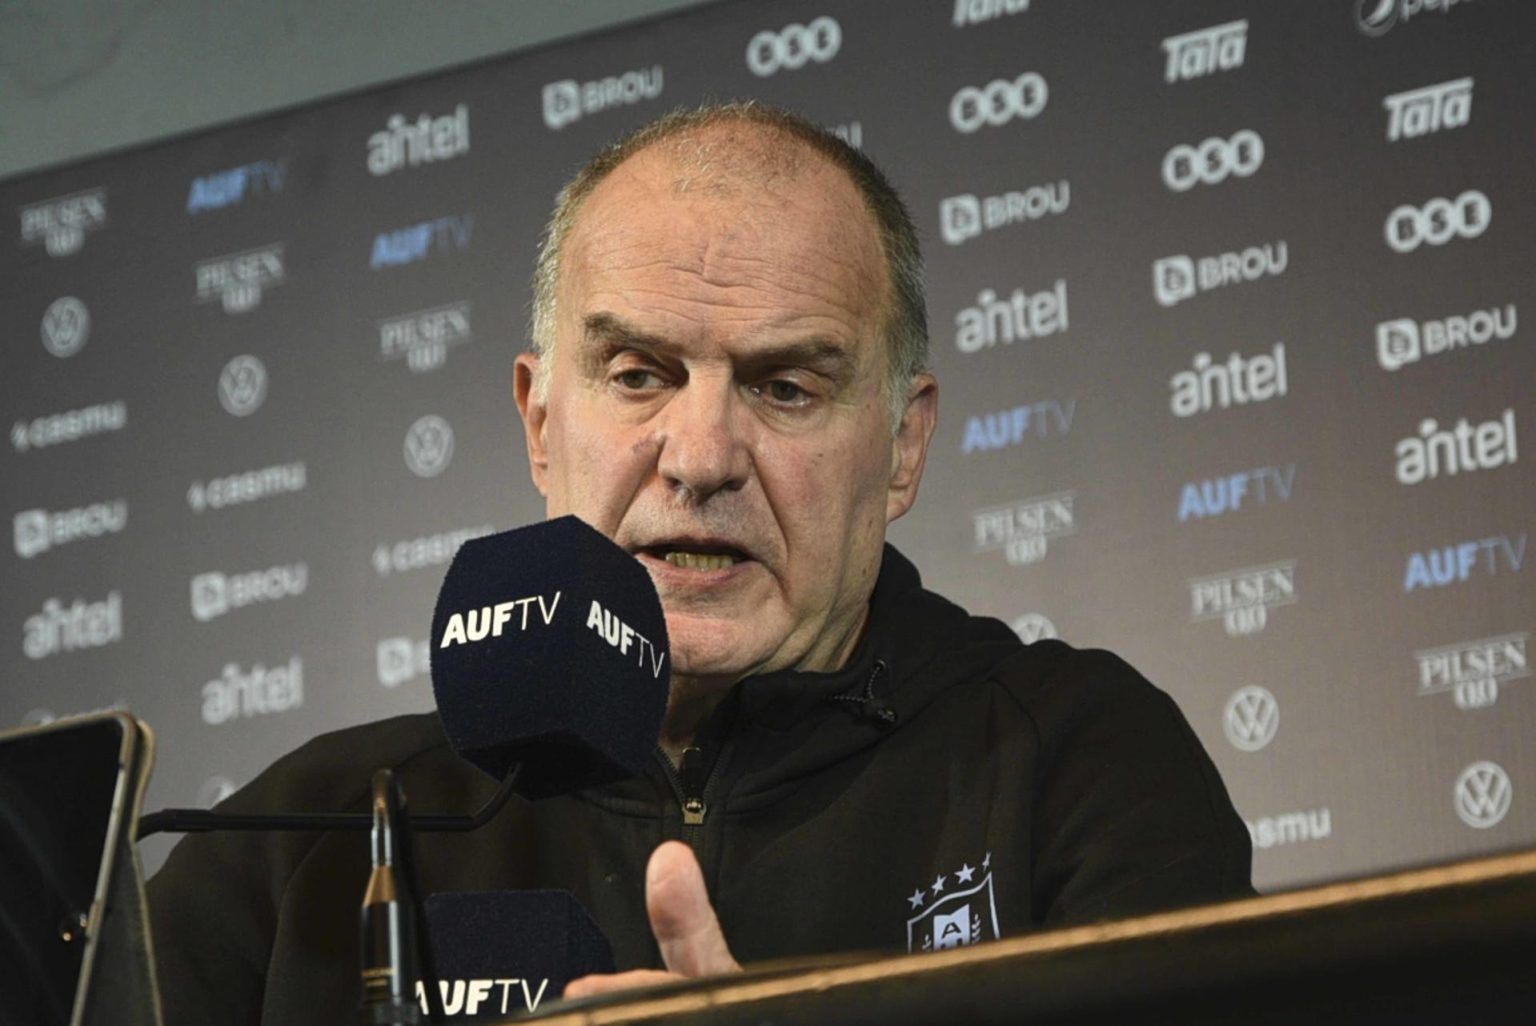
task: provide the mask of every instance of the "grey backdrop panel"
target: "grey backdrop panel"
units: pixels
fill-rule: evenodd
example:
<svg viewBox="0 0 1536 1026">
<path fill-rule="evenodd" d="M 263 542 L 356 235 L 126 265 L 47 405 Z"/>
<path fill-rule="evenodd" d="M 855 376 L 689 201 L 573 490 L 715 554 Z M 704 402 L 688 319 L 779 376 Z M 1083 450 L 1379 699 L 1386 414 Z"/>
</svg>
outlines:
<svg viewBox="0 0 1536 1026">
<path fill-rule="evenodd" d="M 1535 606 L 1524 562 L 1536 487 L 1518 448 L 1533 429 L 1531 311 L 1536 8 L 1513 0 L 1365 2 L 912 1 L 726 4 L 0 184 L 10 227 L 0 251 L 4 495 L 16 538 L 5 558 L 3 723 L 126 704 L 158 729 L 162 756 L 149 805 L 208 803 L 314 733 L 432 705 L 421 659 L 435 590 L 455 543 L 540 517 L 510 394 L 512 356 L 522 347 L 535 242 L 557 187 L 597 146 L 666 109 L 708 98 L 759 96 L 837 126 L 887 168 L 909 201 L 927 242 L 931 330 L 943 410 L 921 502 L 893 533 L 937 589 L 1020 630 L 1118 650 L 1176 698 L 1218 763 L 1256 842 L 1256 882 L 1267 888 L 1526 844 L 1536 837 L 1536 707 L 1525 654 Z M 427 116 L 434 160 L 373 138 Z"/>
</svg>

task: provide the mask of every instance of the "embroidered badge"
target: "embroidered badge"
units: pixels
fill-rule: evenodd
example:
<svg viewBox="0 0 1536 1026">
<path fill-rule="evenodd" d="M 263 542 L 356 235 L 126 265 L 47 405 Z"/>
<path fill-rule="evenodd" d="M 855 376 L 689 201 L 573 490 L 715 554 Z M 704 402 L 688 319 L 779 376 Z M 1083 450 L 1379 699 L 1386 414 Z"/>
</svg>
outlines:
<svg viewBox="0 0 1536 1026">
<path fill-rule="evenodd" d="M 965 863 L 951 874 L 940 874 L 927 886 L 918 888 L 906 899 L 913 914 L 907 921 L 907 946 L 909 952 L 942 950 L 975 944 L 1000 938 L 994 893 L 990 851 L 977 868 Z"/>
</svg>

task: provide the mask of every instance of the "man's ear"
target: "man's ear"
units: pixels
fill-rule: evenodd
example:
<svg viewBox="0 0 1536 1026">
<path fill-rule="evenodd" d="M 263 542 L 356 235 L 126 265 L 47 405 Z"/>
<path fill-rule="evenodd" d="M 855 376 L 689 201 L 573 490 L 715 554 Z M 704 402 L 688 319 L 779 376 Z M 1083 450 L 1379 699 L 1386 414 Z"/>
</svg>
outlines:
<svg viewBox="0 0 1536 1026">
<path fill-rule="evenodd" d="M 545 434 L 548 413 L 546 402 L 535 396 L 534 384 L 538 373 L 541 358 L 538 354 L 524 352 L 516 357 L 514 372 L 514 391 L 515 401 L 524 426 L 531 476 L 540 493 L 547 497 L 548 455 Z"/>
<path fill-rule="evenodd" d="M 887 523 L 903 515 L 915 501 L 930 441 L 936 426 L 938 407 L 938 382 L 932 374 L 920 373 L 914 378 L 900 424 L 893 439 L 891 473 L 887 502 Z"/>
</svg>

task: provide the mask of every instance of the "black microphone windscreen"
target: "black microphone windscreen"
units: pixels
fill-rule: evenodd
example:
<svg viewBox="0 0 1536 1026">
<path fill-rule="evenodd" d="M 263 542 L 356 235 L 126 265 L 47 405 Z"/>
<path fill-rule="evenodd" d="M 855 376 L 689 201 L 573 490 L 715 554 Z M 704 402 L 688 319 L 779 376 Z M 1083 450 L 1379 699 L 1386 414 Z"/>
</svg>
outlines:
<svg viewBox="0 0 1536 1026">
<path fill-rule="evenodd" d="M 426 900 L 427 927 L 435 955 L 445 1015 L 454 1021 L 502 1017 L 537 1009 L 540 1004 L 559 999 L 567 982 L 590 973 L 613 973 L 615 968 L 610 946 L 598 927 L 569 892 L 550 890 L 545 891 L 437 893 Z"/>
<path fill-rule="evenodd" d="M 670 662 L 663 609 L 652 581 L 640 562 L 582 520 L 568 516 L 466 542 L 452 561 L 439 594 L 430 639 L 433 688 L 444 729 L 456 752 L 499 780 L 514 762 L 521 762 L 517 792 L 534 799 L 638 776 L 658 741 L 670 684 Z"/>
</svg>

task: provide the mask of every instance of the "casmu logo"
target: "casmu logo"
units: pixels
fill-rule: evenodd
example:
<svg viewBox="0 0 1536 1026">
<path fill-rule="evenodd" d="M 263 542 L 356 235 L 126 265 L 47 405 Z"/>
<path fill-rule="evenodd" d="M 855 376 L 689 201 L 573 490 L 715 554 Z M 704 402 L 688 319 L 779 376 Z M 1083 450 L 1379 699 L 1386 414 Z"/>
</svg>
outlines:
<svg viewBox="0 0 1536 1026">
<path fill-rule="evenodd" d="M 13 424 L 10 435 L 13 446 L 17 452 L 26 452 L 30 450 L 78 440 L 100 434 L 122 430 L 127 424 L 126 402 L 114 401 L 41 417 L 29 421 L 18 421 Z"/>
<path fill-rule="evenodd" d="M 1159 305 L 1170 307 L 1201 292 L 1229 285 L 1255 281 L 1267 276 L 1278 276 L 1286 270 L 1288 262 L 1287 244 L 1282 240 L 1275 243 L 1249 247 L 1244 250 L 1193 259 L 1185 255 L 1176 255 L 1156 260 L 1153 265 L 1154 293 Z"/>
<path fill-rule="evenodd" d="M 242 672 L 236 663 L 226 664 L 220 676 L 204 684 L 202 690 L 202 718 L 208 725 L 220 725 L 236 719 L 286 712 L 303 706 L 303 667 L 301 658 L 295 654 L 286 664 L 269 668 L 260 663 L 254 664 L 249 672 Z"/>
<path fill-rule="evenodd" d="M 1466 77 L 1385 96 L 1383 104 L 1388 112 L 1387 140 L 1391 142 L 1419 137 L 1446 129 L 1465 127 L 1470 119 L 1474 78 Z"/>
<path fill-rule="evenodd" d="M 1183 193 L 1198 184 L 1217 185 L 1230 176 L 1249 177 L 1259 169 L 1263 162 L 1265 152 L 1262 138 L 1253 130 L 1241 130 L 1228 139 L 1210 137 L 1197 145 L 1181 144 L 1172 147 L 1165 156 L 1162 166 L 1163 181 L 1170 190 Z"/>
<path fill-rule="evenodd" d="M 1326 839 L 1331 835 L 1331 813 L 1328 807 L 1306 811 L 1287 813 L 1272 817 L 1263 817 L 1255 821 L 1245 821 L 1254 849 L 1266 849 L 1279 845 L 1293 844 Z"/>
<path fill-rule="evenodd" d="M 1247 20 L 1237 20 L 1164 38 L 1161 45 L 1168 56 L 1165 71 L 1165 82 L 1173 83 L 1242 67 L 1245 57 L 1248 24 Z"/>
<path fill-rule="evenodd" d="M 950 121 L 957 132 L 973 134 L 985 125 L 999 127 L 1015 119 L 1030 120 L 1038 116 L 1046 107 L 1049 96 L 1048 84 L 1040 74 L 1030 71 L 1012 80 L 997 79 L 980 88 L 968 86 L 956 91 L 949 105 Z"/>
<path fill-rule="evenodd" d="M 190 185 L 186 206 L 188 215 L 239 205 L 247 196 L 257 197 L 282 191 L 286 182 L 288 162 L 285 158 L 276 161 L 264 160 L 195 178 Z"/>
<path fill-rule="evenodd" d="M 472 341 L 471 304 L 466 300 L 413 312 L 378 321 L 380 358 L 386 361 L 404 358 L 411 371 L 420 373 L 435 370 L 444 365 L 450 347 Z"/>
<path fill-rule="evenodd" d="M 1379 323 L 1376 330 L 1378 363 L 1387 371 L 1395 371 L 1428 355 L 1435 355 L 1471 345 L 1482 345 L 1493 339 L 1508 340 L 1517 330 L 1517 309 L 1513 303 L 1504 307 L 1477 311 L 1465 316 L 1455 316 L 1420 323 L 1406 318 Z"/>
<path fill-rule="evenodd" d="M 397 542 L 391 545 L 380 544 L 375 547 L 371 559 L 374 569 L 381 577 L 449 563 L 461 546 L 469 540 L 494 533 L 496 528 L 490 525 L 481 525 L 475 527 L 413 538 Z"/>
<path fill-rule="evenodd" d="M 104 600 L 92 603 L 77 598 L 67 608 L 61 599 L 51 598 L 45 601 L 41 611 L 25 620 L 23 648 L 28 659 L 39 660 L 61 653 L 101 647 L 120 641 L 123 635 L 122 604 L 120 593 L 112 590 Z"/>
<path fill-rule="evenodd" d="M 781 70 L 799 70 L 809 62 L 826 63 L 835 57 L 841 47 L 842 35 L 840 24 L 831 16 L 820 16 L 806 25 L 791 24 L 778 31 L 764 30 L 753 36 L 748 45 L 746 53 L 747 66 L 757 77 L 768 77 Z"/>
<path fill-rule="evenodd" d="M 976 306 L 961 309 L 956 316 L 956 344 L 960 352 L 968 354 L 997 345 L 1046 337 L 1067 331 L 1069 326 L 1067 287 L 1065 279 L 1057 279 L 1052 288 L 1029 294 L 1017 287 L 1007 298 L 1000 299 L 993 289 L 984 289 L 978 294 Z"/>
<path fill-rule="evenodd" d="M 964 194 L 943 199 L 940 205 L 941 234 L 947 244 L 958 245 L 987 231 L 1063 213 L 1070 205 L 1070 185 L 1065 179 L 1055 183 L 1033 186 L 1021 192 L 1016 191 L 980 198 L 973 194 Z"/>
<path fill-rule="evenodd" d="M 1418 668 L 1418 695 L 1423 696 L 1452 691 L 1457 708 L 1464 710 L 1485 708 L 1496 703 L 1501 684 L 1529 676 L 1527 642 L 1528 634 L 1518 633 L 1504 636 L 1457 643 L 1412 653 Z"/>
<path fill-rule="evenodd" d="M 1452 200 L 1438 197 L 1430 200 L 1421 207 L 1402 205 L 1393 210 L 1386 219 L 1384 230 L 1386 243 L 1397 253 L 1410 253 L 1425 243 L 1434 246 L 1444 245 L 1456 237 L 1470 239 L 1482 236 L 1491 222 L 1492 211 L 1491 202 L 1485 194 L 1477 190 L 1468 190 Z"/>
<path fill-rule="evenodd" d="M 407 122 L 404 115 L 396 113 L 388 118 L 385 129 L 369 136 L 367 166 L 371 176 L 383 176 L 406 167 L 446 160 L 468 153 L 470 148 L 469 114 L 467 105 L 460 102 L 452 113 L 435 118 L 425 113 L 420 114 L 415 122 Z"/>
<path fill-rule="evenodd" d="M 194 482 L 188 489 L 187 500 L 191 509 L 196 513 L 257 501 L 279 495 L 303 491 L 307 483 L 306 465 L 301 461 L 288 464 L 276 465 L 201 482 Z"/>
<path fill-rule="evenodd" d="M 516 978 L 501 979 L 470 979 L 438 980 L 445 1016 L 499 1015 L 506 1016 L 517 1011 L 511 1004 L 512 988 L 518 985 L 523 1006 L 529 1013 L 535 1011 L 541 1001 L 549 982 L 547 978 L 539 981 L 536 991 L 530 988 L 531 980 Z M 429 1014 L 424 983 L 417 981 L 416 993 L 423 1015 Z M 495 992 L 500 987 L 499 1007 Z M 481 1006 L 488 1003 L 492 1006 L 482 1011 Z"/>
<path fill-rule="evenodd" d="M 1022 405 L 995 413 L 971 416 L 967 419 L 961 453 L 998 450 L 1021 444 L 1031 435 L 1043 438 L 1052 434 L 1063 435 L 1070 433 L 1075 412 L 1075 398 L 1064 401 L 1044 400 Z"/>
<path fill-rule="evenodd" d="M 580 84 L 573 80 L 565 80 L 546 84 L 542 90 L 543 116 L 546 126 L 552 130 L 558 130 L 586 115 L 591 115 L 616 107 L 630 105 L 658 97 L 663 89 L 663 67 L 656 65 L 648 69 L 631 70 L 622 74 Z"/>
<path fill-rule="evenodd" d="M 1504 536 L 1495 536 L 1409 554 L 1404 577 L 1404 592 L 1439 587 L 1469 580 L 1479 565 L 1490 576 L 1499 575 L 1501 565 L 1511 574 L 1522 569 L 1527 536 L 1523 534 L 1512 540 Z"/>
<path fill-rule="evenodd" d="M 375 270 L 423 261 L 434 252 L 449 253 L 465 250 L 469 247 L 473 226 L 473 217 L 467 214 L 441 217 L 398 229 L 377 233 L 373 243 L 370 258 L 370 267 Z"/>
<path fill-rule="evenodd" d="M 445 648 L 484 640 L 488 637 L 501 637 L 520 607 L 517 630 L 522 633 L 528 629 L 530 608 L 536 602 L 545 626 L 551 624 L 563 592 L 557 591 L 547 604 L 543 595 L 536 595 L 452 614 L 446 625 L 438 648 Z"/>
<path fill-rule="evenodd" d="M 1221 619 L 1228 636 L 1239 637 L 1261 632 L 1267 624 L 1267 609 L 1296 603 L 1295 561 L 1287 561 L 1268 565 L 1228 571 L 1206 577 L 1189 580 L 1192 622 Z"/>
<path fill-rule="evenodd" d="M 219 572 L 204 573 L 193 577 L 190 584 L 191 612 L 199 622 L 206 622 L 253 603 L 275 601 L 292 596 L 302 595 L 306 591 L 308 572 L 306 563 L 275 566 L 265 570 L 229 575 Z"/>
<path fill-rule="evenodd" d="M 106 190 L 101 187 L 70 195 L 46 200 L 18 208 L 21 243 L 30 244 L 42 240 L 47 253 L 56 258 L 67 256 L 79 251 L 83 245 L 86 233 L 101 227 L 107 223 Z"/>
<path fill-rule="evenodd" d="M 1284 343 L 1276 343 L 1271 352 L 1247 357 L 1234 351 L 1225 363 L 1214 363 L 1208 353 L 1200 352 L 1194 357 L 1193 369 L 1176 373 L 1170 379 L 1170 408 L 1174 415 L 1181 418 L 1231 406 L 1262 402 L 1287 395 L 1287 378 Z"/>
<path fill-rule="evenodd" d="M 648 648 L 651 654 L 650 661 L 654 678 L 658 679 L 667 654 L 658 652 L 651 642 L 594 600 L 591 605 L 586 623 L 587 628 L 594 630 L 612 646 L 618 649 L 621 654 L 627 654 L 631 646 L 637 646 L 637 665 L 642 666 L 646 665 L 645 653 Z"/>
<path fill-rule="evenodd" d="M 417 641 L 406 637 L 396 637 L 379 641 L 376 648 L 376 666 L 379 683 L 385 688 L 394 688 L 430 673 L 430 647 L 426 640 Z"/>
<path fill-rule="evenodd" d="M 1402 485 L 1415 485 L 1444 474 L 1450 476 L 1465 472 L 1492 469 L 1516 463 L 1518 455 L 1515 415 L 1513 408 L 1507 408 L 1498 419 L 1472 426 L 1465 417 L 1459 419 L 1453 428 L 1441 429 L 1437 421 L 1431 418 L 1421 422 L 1418 435 L 1401 439 L 1396 446 L 1396 479 Z"/>
<path fill-rule="evenodd" d="M 958 28 L 1028 11 L 1030 7 L 1030 0 L 955 0 L 952 25 Z"/>
<path fill-rule="evenodd" d="M 59 512 L 51 512 L 40 509 L 19 512 L 14 519 L 14 536 L 16 553 L 22 558 L 32 558 L 54 547 L 85 538 L 92 538 L 122 531 L 127 524 L 127 502 L 121 499 Z"/>
<path fill-rule="evenodd" d="M 1022 566 L 1037 563 L 1047 556 L 1049 539 L 1075 535 L 1076 529 L 1073 492 L 1062 492 L 1023 500 L 974 512 L 974 552 L 981 553 L 1002 549 L 1009 565 Z"/>
<path fill-rule="evenodd" d="M 237 314 L 248 312 L 260 304 L 264 290 L 283 282 L 285 278 L 283 244 L 277 243 L 247 251 L 214 258 L 194 265 L 197 302 L 205 302 L 218 297 L 226 313 Z"/>
<path fill-rule="evenodd" d="M 1282 467 L 1264 467 L 1184 484 L 1181 492 L 1178 510 L 1178 521 L 1183 522 L 1193 519 L 1208 519 L 1239 510 L 1251 498 L 1255 504 L 1264 505 L 1272 497 L 1285 502 L 1291 497 L 1296 467 L 1295 463 Z"/>
</svg>

